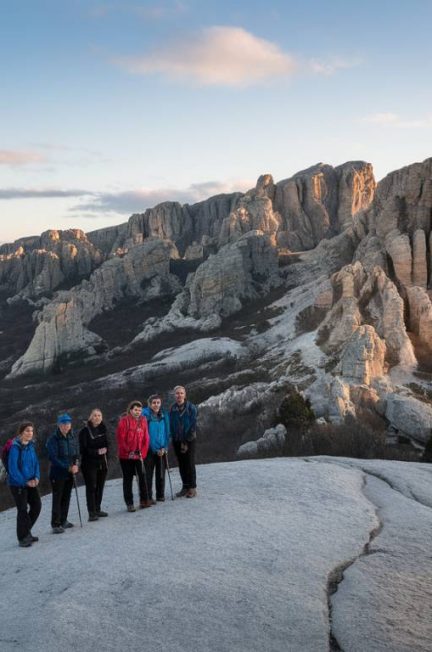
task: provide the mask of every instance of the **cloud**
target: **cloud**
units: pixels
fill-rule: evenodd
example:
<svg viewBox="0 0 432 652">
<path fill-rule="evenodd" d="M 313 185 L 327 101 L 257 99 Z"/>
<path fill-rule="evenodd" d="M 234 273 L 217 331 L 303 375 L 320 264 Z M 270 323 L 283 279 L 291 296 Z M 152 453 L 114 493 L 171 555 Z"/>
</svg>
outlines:
<svg viewBox="0 0 432 652">
<path fill-rule="evenodd" d="M 407 120 L 402 118 L 397 114 L 389 112 L 379 112 L 365 117 L 361 121 L 365 123 L 394 127 L 404 129 L 415 129 L 428 127 L 432 127 L 432 114 L 419 119 Z"/>
<path fill-rule="evenodd" d="M 83 214 L 85 212 L 89 212 L 86 216 L 96 217 L 103 213 L 117 213 L 129 215 L 135 212 L 141 212 L 160 203 L 167 201 L 176 201 L 180 203 L 194 203 L 207 199 L 212 196 L 224 193 L 244 192 L 255 184 L 248 180 L 225 181 L 227 182 L 210 181 L 191 185 L 184 189 L 170 187 L 151 189 L 136 189 L 114 192 L 102 192 L 83 189 L 29 188 L 10 188 L 0 189 L 0 200 L 58 199 L 76 198 L 80 202 L 69 208 L 71 212 Z"/>
<path fill-rule="evenodd" d="M 244 192 L 255 184 L 246 180 L 236 180 L 238 181 L 222 182 L 212 181 L 191 185 L 185 189 L 171 188 L 149 189 L 141 189 L 126 191 L 106 193 L 99 192 L 93 194 L 90 201 L 78 203 L 71 210 L 75 212 L 90 211 L 94 213 L 102 213 L 113 212 L 127 214 L 142 212 L 146 209 L 166 201 L 176 201 L 180 203 L 195 203 L 206 199 L 217 194 L 237 192 Z"/>
<path fill-rule="evenodd" d="M 348 69 L 360 65 L 360 59 L 346 59 L 338 57 L 331 57 L 333 58 L 318 60 L 320 59 L 314 59 L 310 60 L 309 65 L 310 68 L 314 73 L 326 76 L 330 76 L 334 74 L 339 70 Z"/>
<path fill-rule="evenodd" d="M 45 162 L 46 158 L 41 154 L 37 152 L 33 151 L 17 150 L 0 150 L 0 165 L 13 166 L 17 166 L 26 165 L 34 163 Z"/>
<path fill-rule="evenodd" d="M 118 57 L 113 61 L 130 73 L 143 75 L 154 74 L 161 74 L 170 79 L 191 81 L 200 85 L 231 86 L 245 86 L 259 83 L 274 78 L 291 76 L 297 68 L 297 63 L 291 55 L 282 51 L 276 44 L 256 36 L 239 27 L 215 26 L 204 29 L 188 38 L 141 56 L 133 56 Z"/>
<path fill-rule="evenodd" d="M 0 200 L 32 199 L 63 198 L 91 196 L 93 193 L 85 190 L 73 189 L 66 190 L 56 189 L 14 188 L 9 188 L 1 189 L 0 187 Z"/>
</svg>

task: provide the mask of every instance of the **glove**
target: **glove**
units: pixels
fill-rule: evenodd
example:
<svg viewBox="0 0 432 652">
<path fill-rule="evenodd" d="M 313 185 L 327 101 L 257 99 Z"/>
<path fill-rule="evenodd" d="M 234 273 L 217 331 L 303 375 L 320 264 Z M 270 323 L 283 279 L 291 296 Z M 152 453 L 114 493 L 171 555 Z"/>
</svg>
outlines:
<svg viewBox="0 0 432 652">
<path fill-rule="evenodd" d="M 180 448 L 181 453 L 186 453 L 188 449 L 188 446 L 186 442 L 182 442 Z"/>
</svg>

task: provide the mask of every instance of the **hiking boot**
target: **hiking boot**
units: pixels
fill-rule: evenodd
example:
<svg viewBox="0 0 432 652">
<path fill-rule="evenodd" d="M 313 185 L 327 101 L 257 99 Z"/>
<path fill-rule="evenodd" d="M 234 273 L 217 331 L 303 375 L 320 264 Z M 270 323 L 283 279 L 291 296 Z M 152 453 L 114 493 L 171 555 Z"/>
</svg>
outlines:
<svg viewBox="0 0 432 652">
<path fill-rule="evenodd" d="M 93 521 L 97 521 L 98 519 L 98 515 L 95 513 L 89 513 L 89 516 L 88 521 L 92 522 Z"/>
<path fill-rule="evenodd" d="M 143 509 L 151 507 L 153 503 L 152 504 L 152 500 L 148 499 L 149 500 L 141 501 L 140 504 L 140 509 Z"/>
<path fill-rule="evenodd" d="M 32 542 L 33 543 L 40 541 L 38 540 L 40 539 L 36 536 L 34 536 L 30 533 L 29 535 Z"/>
<path fill-rule="evenodd" d="M 163 496 L 159 497 L 157 499 L 158 502 L 165 502 L 165 497 Z"/>
<path fill-rule="evenodd" d="M 127 511 L 130 512 L 135 512 L 136 510 L 137 509 L 133 506 L 135 505 L 127 505 Z"/>
<path fill-rule="evenodd" d="M 184 487 L 180 490 L 180 491 L 176 493 L 176 497 L 182 497 L 186 495 L 188 491 L 188 488 Z"/>
<path fill-rule="evenodd" d="M 64 533 L 65 531 L 63 527 L 61 526 L 54 526 L 52 529 L 52 533 L 57 534 Z"/>
<path fill-rule="evenodd" d="M 96 511 L 96 515 L 99 517 L 108 517 L 108 513 L 100 509 Z"/>
<path fill-rule="evenodd" d="M 32 544 L 32 539 L 31 535 L 27 535 L 25 538 L 19 541 L 19 546 L 22 547 L 30 547 Z"/>
<path fill-rule="evenodd" d="M 72 523 L 66 520 L 66 521 L 62 523 L 62 528 L 65 529 L 73 528 L 75 526 Z"/>
<path fill-rule="evenodd" d="M 191 488 L 187 491 L 186 496 L 188 498 L 196 497 L 197 493 L 196 488 Z"/>
</svg>

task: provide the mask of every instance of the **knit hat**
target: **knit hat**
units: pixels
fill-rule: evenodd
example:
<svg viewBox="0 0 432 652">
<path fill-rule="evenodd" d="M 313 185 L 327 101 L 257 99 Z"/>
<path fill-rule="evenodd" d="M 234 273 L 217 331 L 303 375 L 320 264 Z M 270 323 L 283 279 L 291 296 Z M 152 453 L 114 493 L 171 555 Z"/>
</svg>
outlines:
<svg viewBox="0 0 432 652">
<path fill-rule="evenodd" d="M 72 422 L 72 418 L 71 417 L 68 413 L 64 413 L 57 418 L 57 425 L 70 423 Z"/>
</svg>

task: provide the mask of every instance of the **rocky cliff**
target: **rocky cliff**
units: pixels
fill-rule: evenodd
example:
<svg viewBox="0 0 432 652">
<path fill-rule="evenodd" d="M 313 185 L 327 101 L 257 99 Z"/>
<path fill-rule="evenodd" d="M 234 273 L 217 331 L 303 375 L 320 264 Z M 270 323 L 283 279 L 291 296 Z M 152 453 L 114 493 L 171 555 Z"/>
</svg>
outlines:
<svg viewBox="0 0 432 652">
<path fill-rule="evenodd" d="M 81 230 L 75 229 L 64 231 L 50 230 L 45 232 L 39 237 L 20 239 L 13 243 L 0 246 L 0 291 L 11 297 L 18 295 L 24 298 L 34 299 L 43 296 L 47 296 L 62 285 L 72 285 L 89 276 L 94 269 L 99 266 L 104 259 L 104 254 Z"/>
<path fill-rule="evenodd" d="M 23 355 L 3 364 L 11 382 L 30 372 L 51 372 L 61 367 L 67 376 L 68 360 L 76 359 L 94 366 L 92 373 L 113 390 L 139 381 L 141 368 L 134 357 L 145 355 L 145 380 L 158 390 L 170 381 L 170 371 L 198 392 L 205 424 L 218 420 L 218 395 L 235 411 L 243 410 L 242 426 L 258 437 L 269 424 L 283 392 L 294 384 L 309 396 L 317 416 L 334 423 L 359 416 L 364 408 L 395 429 L 421 443 L 426 437 L 429 425 L 428 362 L 432 348 L 431 262 L 432 158 L 392 173 L 376 185 L 370 163 L 350 162 L 335 168 L 321 163 L 278 183 L 266 173 L 249 192 L 217 196 L 191 206 L 169 201 L 131 217 L 126 224 L 90 232 L 51 232 L 1 247 L 0 278 L 8 296 L 38 300 L 33 339 Z M 198 332 L 202 349 L 212 349 L 211 357 L 200 358 L 199 367 L 174 363 L 175 353 Z M 256 393 L 244 413 L 245 389 Z M 126 333 L 123 338 L 106 338 L 109 329 Z M 227 357 L 226 341 L 231 341 L 237 355 Z M 237 429 L 230 435 L 233 441 L 244 436 Z M 418 420 L 402 416 L 417 410 Z M 133 327 L 123 329 L 125 315 Z M 225 343 L 216 354 L 218 337 Z M 122 343 L 114 348 L 109 342 L 115 339 Z M 248 426 L 246 413 L 253 415 Z M 70 289 L 53 292 L 68 285 Z"/>
</svg>

